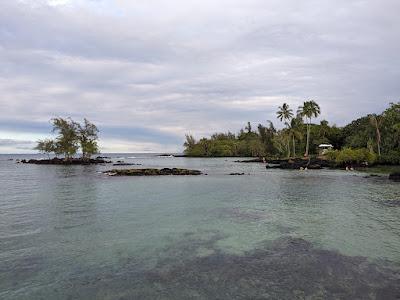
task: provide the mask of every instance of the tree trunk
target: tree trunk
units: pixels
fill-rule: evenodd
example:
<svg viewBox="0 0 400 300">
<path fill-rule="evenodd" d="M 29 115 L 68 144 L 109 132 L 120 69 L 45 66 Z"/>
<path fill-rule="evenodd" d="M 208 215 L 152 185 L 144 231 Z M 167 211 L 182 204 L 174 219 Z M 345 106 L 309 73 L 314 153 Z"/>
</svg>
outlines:
<svg viewBox="0 0 400 300">
<path fill-rule="evenodd" d="M 311 120 L 307 125 L 307 138 L 306 149 L 305 156 L 308 157 L 309 153 L 309 146 L 310 130 L 310 126 Z"/>
<path fill-rule="evenodd" d="M 381 145 L 380 147 L 381 141 L 381 136 L 380 131 L 377 125 L 376 129 L 377 135 L 377 139 L 378 155 L 380 158 L 381 154 Z"/>
<path fill-rule="evenodd" d="M 295 137 L 293 133 L 292 139 L 293 137 L 293 158 L 296 158 L 295 141 Z"/>
<path fill-rule="evenodd" d="M 290 154 L 291 156 L 290 149 L 290 137 L 288 137 L 287 142 L 287 150 L 288 154 L 287 158 L 290 159 Z"/>
</svg>

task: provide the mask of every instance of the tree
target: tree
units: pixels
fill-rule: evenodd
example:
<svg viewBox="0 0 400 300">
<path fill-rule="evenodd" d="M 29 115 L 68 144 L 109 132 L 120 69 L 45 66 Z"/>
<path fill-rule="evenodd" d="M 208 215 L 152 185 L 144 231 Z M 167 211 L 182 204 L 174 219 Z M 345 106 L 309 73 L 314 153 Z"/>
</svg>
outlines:
<svg viewBox="0 0 400 300">
<path fill-rule="evenodd" d="M 290 109 L 288 104 L 284 103 L 283 105 L 279 107 L 279 109 L 277 113 L 277 117 L 281 122 L 283 121 L 288 129 L 290 126 L 288 122 L 292 119 L 293 115 L 293 113 L 292 109 Z M 290 156 L 290 133 L 288 130 L 287 139 L 287 149 L 288 159 Z"/>
<path fill-rule="evenodd" d="M 266 150 L 266 154 L 270 155 L 274 154 L 276 149 L 275 149 L 273 140 L 276 133 L 276 129 L 271 121 L 267 121 L 268 125 L 269 126 L 264 126 L 261 124 L 258 125 L 258 134 L 259 138 L 264 146 L 265 150 Z"/>
<path fill-rule="evenodd" d="M 246 129 L 248 133 L 251 133 L 252 131 L 252 127 L 250 122 L 248 122 L 246 128 L 245 126 L 245 131 Z"/>
<path fill-rule="evenodd" d="M 277 118 L 281 121 L 287 122 L 288 121 L 293 117 L 293 112 L 290 108 L 288 104 L 284 103 L 283 105 L 278 108 L 279 109 L 277 113 Z"/>
<path fill-rule="evenodd" d="M 312 117 L 318 117 L 318 116 L 321 112 L 319 105 L 313 100 L 310 100 L 303 103 L 303 106 L 299 106 L 298 113 L 301 117 L 305 117 L 307 121 L 307 135 L 306 150 L 304 156 L 308 157 L 309 153 L 310 132 L 311 124 Z"/>
<path fill-rule="evenodd" d="M 400 123 L 396 123 L 398 124 L 393 125 L 393 130 L 395 131 L 396 135 L 396 142 L 398 145 L 399 147 L 400 145 Z"/>
<path fill-rule="evenodd" d="M 303 124 L 302 119 L 297 117 L 298 118 L 292 118 L 290 124 L 289 131 L 291 138 L 292 136 L 293 155 L 294 159 L 296 156 L 296 139 L 299 140 L 301 140 L 303 136 L 301 130 L 301 128 Z"/>
<path fill-rule="evenodd" d="M 56 146 L 55 142 L 51 139 L 47 139 L 43 140 L 39 140 L 37 143 L 37 145 L 34 149 L 39 151 L 40 152 L 48 155 L 48 158 L 50 158 L 50 153 L 55 152 L 56 152 Z"/>
<path fill-rule="evenodd" d="M 79 148 L 78 128 L 76 122 L 69 118 L 68 119 L 58 118 L 52 119 L 53 128 L 53 132 L 58 132 L 58 135 L 55 142 L 58 149 L 61 154 L 62 152 L 67 160 L 74 156 Z"/>
<path fill-rule="evenodd" d="M 186 137 L 186 141 L 184 143 L 185 150 L 183 151 L 187 154 L 188 154 L 192 151 L 196 144 L 196 142 L 195 138 L 191 135 L 186 134 L 185 137 Z"/>
<path fill-rule="evenodd" d="M 320 123 L 319 132 L 320 138 L 325 139 L 327 136 L 329 132 L 330 127 L 329 126 L 329 122 L 325 120 L 322 120 Z"/>
<path fill-rule="evenodd" d="M 370 114 L 370 122 L 371 124 L 374 128 L 376 136 L 375 135 L 378 152 L 378 155 L 380 158 L 381 154 L 381 137 L 380 126 L 382 125 L 383 117 L 381 116 L 377 116 L 376 114 L 372 114 L 371 116 Z"/>
<path fill-rule="evenodd" d="M 84 120 L 84 124 L 83 126 L 78 123 L 74 124 L 78 130 L 77 137 L 79 141 L 82 152 L 82 157 L 85 161 L 85 159 L 90 159 L 91 155 L 98 153 L 98 146 L 97 142 L 98 136 L 98 128 L 92 123 L 85 118 Z"/>
</svg>

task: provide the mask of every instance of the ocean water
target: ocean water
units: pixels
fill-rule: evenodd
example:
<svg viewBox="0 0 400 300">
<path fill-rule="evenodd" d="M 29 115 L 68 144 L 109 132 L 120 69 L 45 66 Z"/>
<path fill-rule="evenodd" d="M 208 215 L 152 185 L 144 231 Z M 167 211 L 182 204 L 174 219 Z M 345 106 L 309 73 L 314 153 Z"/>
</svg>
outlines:
<svg viewBox="0 0 400 300">
<path fill-rule="evenodd" d="M 262 164 L 252 163 L 248 164 L 236 163 L 234 158 L 169 158 L 146 154 L 112 154 L 113 160 L 143 164 L 135 167 L 179 167 L 202 170 L 207 175 L 195 176 L 123 177 L 109 177 L 101 173 L 113 166 L 53 166 L 17 164 L 14 159 L 34 156 L 0 155 L 0 299 L 400 299 L 400 185 L 383 178 L 365 178 L 363 173 L 328 170 L 305 171 L 266 170 Z M 229 176 L 230 172 L 245 172 L 244 176 Z"/>
</svg>

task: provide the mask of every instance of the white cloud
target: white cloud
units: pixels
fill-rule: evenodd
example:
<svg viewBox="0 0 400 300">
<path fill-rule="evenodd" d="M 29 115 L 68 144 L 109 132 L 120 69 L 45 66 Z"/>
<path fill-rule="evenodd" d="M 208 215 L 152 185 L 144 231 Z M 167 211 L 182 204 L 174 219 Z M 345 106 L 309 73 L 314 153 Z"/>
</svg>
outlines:
<svg viewBox="0 0 400 300">
<path fill-rule="evenodd" d="M 314 98 L 322 107 L 322 117 L 341 125 L 360 115 L 373 111 L 379 112 L 391 101 L 398 101 L 400 92 L 399 80 L 400 22 L 397 13 L 400 9 L 400 2 L 396 0 L 344 0 L 334 1 L 322 0 L 297 1 L 293 0 L 249 1 L 229 0 L 213 1 L 209 0 L 169 1 L 76 0 L 26 1 L 5 0 L 0 3 L 0 131 L 2 124 L 31 121 L 44 123 L 54 116 L 88 117 L 102 127 L 124 127 L 134 131 L 140 127 L 155 133 L 153 142 L 136 148 L 163 148 L 168 138 L 161 142 L 160 134 L 180 136 L 183 143 L 185 131 L 198 136 L 224 130 L 238 131 L 246 121 L 264 122 L 268 119 L 274 120 L 276 107 L 284 101 L 295 107 L 308 98 Z M 126 151 L 144 142 L 129 133 L 114 146 L 121 152 L 126 145 Z M 181 149 L 181 144 L 176 137 L 173 144 L 175 151 Z"/>
</svg>

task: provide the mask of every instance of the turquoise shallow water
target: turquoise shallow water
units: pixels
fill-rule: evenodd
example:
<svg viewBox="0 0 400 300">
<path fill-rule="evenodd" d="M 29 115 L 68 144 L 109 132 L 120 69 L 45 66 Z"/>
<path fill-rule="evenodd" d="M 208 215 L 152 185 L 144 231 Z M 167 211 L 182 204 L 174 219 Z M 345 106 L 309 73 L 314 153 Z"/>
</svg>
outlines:
<svg viewBox="0 0 400 300">
<path fill-rule="evenodd" d="M 236 164 L 233 159 L 160 158 L 148 155 L 124 154 L 113 156 L 114 161 L 123 156 L 126 162 L 142 163 L 144 167 L 181 167 L 201 170 L 209 175 L 188 177 L 108 177 L 100 173 L 112 166 L 46 166 L 17 164 L 6 159 L 22 157 L 0 155 L 0 299 L 306 299 L 397 299 L 400 295 L 400 185 L 381 178 L 368 179 L 359 173 L 327 170 L 303 172 L 299 171 L 266 170 L 262 164 Z M 232 172 L 246 172 L 245 176 L 228 176 Z"/>
</svg>

